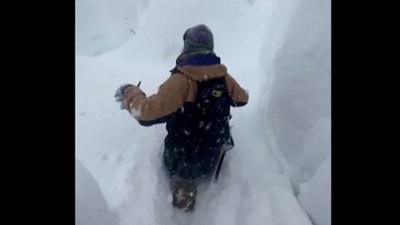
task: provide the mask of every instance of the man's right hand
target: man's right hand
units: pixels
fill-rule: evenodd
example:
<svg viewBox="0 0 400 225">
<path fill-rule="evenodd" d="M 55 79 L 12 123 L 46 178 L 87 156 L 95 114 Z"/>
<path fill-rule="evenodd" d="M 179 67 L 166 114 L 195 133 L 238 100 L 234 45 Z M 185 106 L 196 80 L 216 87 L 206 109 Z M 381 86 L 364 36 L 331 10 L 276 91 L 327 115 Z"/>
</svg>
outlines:
<svg viewBox="0 0 400 225">
<path fill-rule="evenodd" d="M 126 89 L 133 86 L 134 85 L 128 84 L 123 84 L 125 85 L 121 85 L 117 90 L 114 96 L 115 97 L 117 102 L 120 102 L 120 109 L 127 109 L 126 104 L 124 102 L 124 96 Z"/>
</svg>

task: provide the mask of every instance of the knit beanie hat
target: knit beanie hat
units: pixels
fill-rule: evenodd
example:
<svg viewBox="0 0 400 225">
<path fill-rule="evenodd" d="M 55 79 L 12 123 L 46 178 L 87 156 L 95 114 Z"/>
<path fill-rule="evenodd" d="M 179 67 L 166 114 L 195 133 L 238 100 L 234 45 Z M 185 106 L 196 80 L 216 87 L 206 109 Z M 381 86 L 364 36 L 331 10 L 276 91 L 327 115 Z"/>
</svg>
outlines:
<svg viewBox="0 0 400 225">
<path fill-rule="evenodd" d="M 183 53 L 188 53 L 200 51 L 208 51 L 212 52 L 214 47 L 213 42 L 213 35 L 211 31 L 206 25 L 201 24 L 187 29 L 183 36 L 184 44 L 184 48 L 182 52 Z"/>
</svg>

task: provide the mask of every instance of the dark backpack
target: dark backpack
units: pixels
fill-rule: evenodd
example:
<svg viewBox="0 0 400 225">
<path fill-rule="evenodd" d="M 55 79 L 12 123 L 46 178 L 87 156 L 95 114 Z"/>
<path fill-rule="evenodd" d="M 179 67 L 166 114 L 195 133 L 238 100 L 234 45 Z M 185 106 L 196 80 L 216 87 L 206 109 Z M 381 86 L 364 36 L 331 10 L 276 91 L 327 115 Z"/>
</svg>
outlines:
<svg viewBox="0 0 400 225">
<path fill-rule="evenodd" d="M 194 147 L 193 145 L 201 145 L 205 147 L 207 145 L 210 147 L 217 146 L 224 143 L 230 136 L 229 126 L 230 114 L 231 99 L 229 95 L 224 77 L 221 77 L 205 81 L 198 81 L 197 95 L 194 102 L 188 102 L 180 109 L 176 112 L 174 116 L 167 124 L 167 128 L 170 133 L 184 140 L 179 141 L 190 142 L 185 144 Z"/>
<path fill-rule="evenodd" d="M 197 95 L 194 102 L 187 102 L 182 109 L 179 109 L 167 123 L 168 134 L 165 140 L 165 145 L 167 149 L 167 158 L 174 159 L 173 166 L 181 177 L 197 177 L 197 176 L 211 173 L 217 163 L 222 148 L 224 144 L 229 143 L 233 146 L 229 127 L 231 100 L 224 77 L 212 79 L 205 81 L 198 81 Z M 185 168 L 180 169 L 181 164 L 186 164 Z"/>
</svg>

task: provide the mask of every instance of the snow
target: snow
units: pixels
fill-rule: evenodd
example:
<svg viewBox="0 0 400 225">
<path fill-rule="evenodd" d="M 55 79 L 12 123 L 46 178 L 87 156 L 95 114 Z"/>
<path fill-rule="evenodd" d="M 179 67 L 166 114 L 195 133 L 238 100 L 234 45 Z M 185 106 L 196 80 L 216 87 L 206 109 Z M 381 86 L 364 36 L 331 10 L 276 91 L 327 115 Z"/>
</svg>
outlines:
<svg viewBox="0 0 400 225">
<path fill-rule="evenodd" d="M 105 225 L 118 225 L 118 218 L 113 212 L 109 210 L 104 195 L 103 195 L 97 182 L 93 177 L 89 171 L 83 166 L 81 162 L 77 161 L 75 166 L 76 170 L 76 218 L 75 225 L 86 225 L 90 224 Z"/>
<path fill-rule="evenodd" d="M 133 118 L 139 118 L 141 116 L 140 105 L 138 110 L 136 110 L 133 108 L 130 109 L 130 113 Z"/>
<path fill-rule="evenodd" d="M 249 1 L 245 0 L 134 0 L 77 0 L 76 9 L 77 26 L 76 39 L 76 157 L 85 169 L 77 169 L 77 188 L 87 191 L 76 193 L 77 207 L 77 218 L 84 216 L 92 218 L 87 224 L 115 224 L 112 214 L 118 215 L 118 225 L 139 224 L 189 224 L 193 225 L 208 224 L 234 224 L 309 225 L 313 222 L 319 225 L 330 225 L 330 193 L 327 188 L 330 184 L 330 166 L 327 162 L 330 152 L 330 0 L 294 0 L 290 1 L 266 0 Z M 183 46 L 182 35 L 187 28 L 202 23 L 207 24 L 214 33 L 215 51 L 241 86 L 250 91 L 249 105 L 232 109 L 232 133 L 236 146 L 227 154 L 217 183 L 204 184 L 199 191 L 196 209 L 192 214 L 187 214 L 177 211 L 171 207 L 168 185 L 162 166 L 163 137 L 167 134 L 163 125 L 142 128 L 126 111 L 121 111 L 113 96 L 117 88 L 124 83 L 136 84 L 141 79 L 141 89 L 148 95 L 156 92 L 158 87 L 168 76 L 178 54 Z M 86 195 L 93 197 L 91 203 L 103 204 L 101 216 L 90 210 L 83 210 L 94 205 L 85 204 Z"/>
<path fill-rule="evenodd" d="M 330 154 L 331 148 L 330 130 L 331 126 L 331 113 L 330 50 L 330 1 L 310 0 L 299 0 L 293 11 L 293 16 L 289 17 L 286 22 L 287 31 L 284 36 L 280 39 L 282 43 L 273 55 L 272 60 L 265 61 L 266 69 L 271 73 L 273 82 L 266 82 L 265 86 L 271 88 L 270 99 L 266 100 L 262 114 L 265 119 L 266 129 L 265 136 L 269 141 L 273 154 L 277 158 L 283 172 L 288 175 L 293 186 L 294 193 L 297 195 L 301 194 L 300 186 L 311 180 L 322 162 L 326 161 Z M 324 213 L 309 213 L 317 225 L 330 224 L 330 208 L 325 206 L 330 204 L 330 196 L 326 195 L 313 199 L 314 204 L 302 204 L 304 209 L 308 212 L 324 210 Z M 326 191 L 325 187 L 330 185 L 330 176 L 319 180 L 321 184 L 315 183 L 314 191 L 317 192 L 322 190 Z M 326 166 L 325 173 L 330 172 L 330 166 Z M 271 32 L 278 28 L 272 27 Z M 321 205 L 325 207 L 316 207 Z"/>
<path fill-rule="evenodd" d="M 327 225 L 331 224 L 331 214 L 330 216 L 331 208 L 330 204 L 331 200 L 331 184 L 330 180 L 331 176 L 331 158 L 329 155 L 319 167 L 314 175 L 308 182 L 304 183 L 300 186 L 301 192 L 299 196 L 299 200 L 304 207 L 307 208 L 310 215 L 319 225 Z M 326 199 L 326 201 L 317 201 L 314 199 Z"/>
</svg>

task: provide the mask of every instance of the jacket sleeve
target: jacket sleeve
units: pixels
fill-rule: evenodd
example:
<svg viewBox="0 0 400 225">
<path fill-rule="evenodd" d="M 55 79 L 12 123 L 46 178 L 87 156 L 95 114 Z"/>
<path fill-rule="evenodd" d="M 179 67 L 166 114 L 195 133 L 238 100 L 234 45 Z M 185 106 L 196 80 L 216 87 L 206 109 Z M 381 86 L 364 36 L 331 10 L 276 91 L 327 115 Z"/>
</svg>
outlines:
<svg viewBox="0 0 400 225">
<path fill-rule="evenodd" d="M 228 88 L 228 91 L 230 95 L 232 102 L 232 106 L 237 107 L 239 106 L 243 106 L 247 104 L 249 97 L 247 91 L 242 88 L 236 81 L 233 77 L 228 74 L 225 77 Z"/>
<path fill-rule="evenodd" d="M 145 93 L 139 88 L 135 86 L 128 88 L 124 96 L 128 109 L 132 116 L 138 120 L 140 124 L 147 126 L 152 125 L 158 123 L 164 122 L 167 117 L 183 106 L 186 99 L 188 86 L 186 79 L 183 74 L 173 74 L 162 84 L 160 86 L 157 93 L 150 96 L 146 97 Z"/>
</svg>

